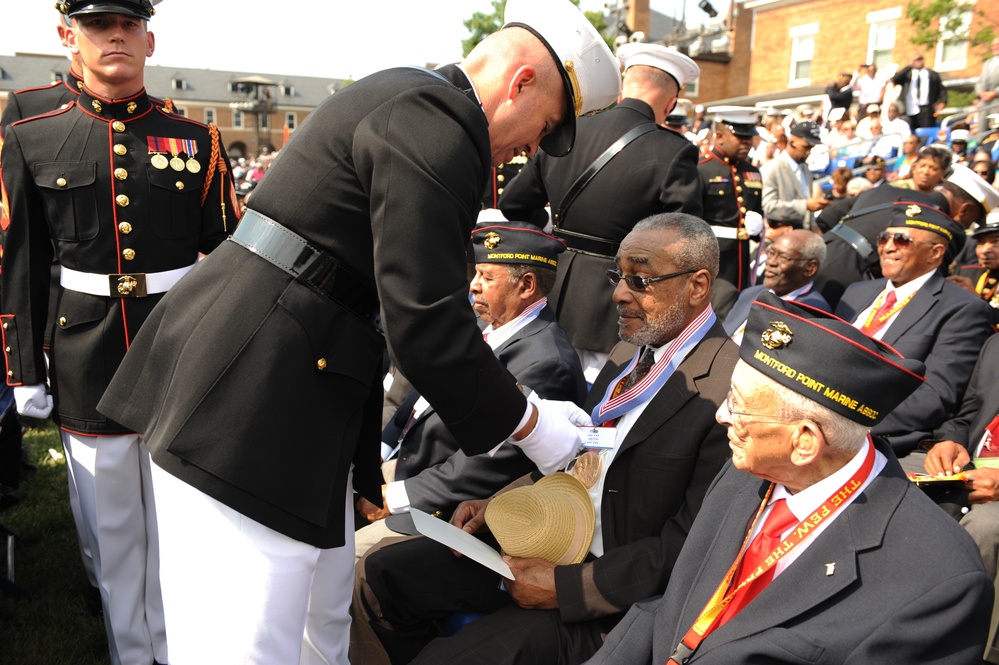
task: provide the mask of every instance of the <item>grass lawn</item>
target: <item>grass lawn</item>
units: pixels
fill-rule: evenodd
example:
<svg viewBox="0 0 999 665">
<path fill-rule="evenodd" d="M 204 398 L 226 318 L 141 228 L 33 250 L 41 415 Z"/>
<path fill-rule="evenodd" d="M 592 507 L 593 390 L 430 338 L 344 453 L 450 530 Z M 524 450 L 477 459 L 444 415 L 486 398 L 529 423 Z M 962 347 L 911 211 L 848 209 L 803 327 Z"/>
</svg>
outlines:
<svg viewBox="0 0 999 665">
<path fill-rule="evenodd" d="M 49 421 L 37 428 L 28 429 L 25 434 L 25 444 L 29 452 L 29 458 L 39 469 L 29 473 L 16 492 L 20 499 L 19 504 L 0 513 L 0 522 L 20 537 L 16 546 L 16 583 L 31 596 L 19 599 L 0 591 L 0 665 L 104 665 L 110 662 L 102 619 L 89 611 L 86 599 L 90 588 L 83 569 L 67 495 L 67 478 L 58 431 Z M 0 569 L 6 574 L 6 544 L 2 543 Z"/>
</svg>

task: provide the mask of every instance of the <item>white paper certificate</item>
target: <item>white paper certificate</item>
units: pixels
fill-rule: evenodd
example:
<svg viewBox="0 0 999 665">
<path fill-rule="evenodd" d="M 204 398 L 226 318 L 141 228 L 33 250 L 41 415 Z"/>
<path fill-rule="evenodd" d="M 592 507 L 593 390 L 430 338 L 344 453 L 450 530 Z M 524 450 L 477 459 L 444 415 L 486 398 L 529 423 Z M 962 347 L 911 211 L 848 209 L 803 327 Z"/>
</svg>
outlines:
<svg viewBox="0 0 999 665">
<path fill-rule="evenodd" d="M 508 579 L 515 579 L 509 567 L 498 552 L 477 538 L 466 532 L 426 513 L 411 507 L 410 511 L 416 528 L 420 533 L 457 551 Z"/>
</svg>

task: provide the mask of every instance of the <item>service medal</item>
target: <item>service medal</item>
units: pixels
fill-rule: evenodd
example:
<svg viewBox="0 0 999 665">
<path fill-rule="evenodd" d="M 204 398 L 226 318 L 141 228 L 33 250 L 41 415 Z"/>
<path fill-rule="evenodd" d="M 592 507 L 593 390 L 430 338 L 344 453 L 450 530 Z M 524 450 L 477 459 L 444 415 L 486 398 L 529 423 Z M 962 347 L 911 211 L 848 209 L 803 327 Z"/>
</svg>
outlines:
<svg viewBox="0 0 999 665">
<path fill-rule="evenodd" d="M 169 161 L 163 154 L 157 153 L 152 156 L 151 160 L 151 164 L 156 168 L 162 170 L 167 168 Z"/>
<path fill-rule="evenodd" d="M 178 172 L 185 170 L 185 164 L 184 160 L 177 156 L 174 156 L 169 162 L 171 168 Z"/>
<path fill-rule="evenodd" d="M 192 174 L 196 174 L 200 172 L 201 168 L 200 164 L 197 160 L 192 157 L 187 160 L 186 165 L 187 170 Z"/>
<path fill-rule="evenodd" d="M 571 475 L 573 476 L 588 489 L 595 485 L 601 474 L 603 463 L 599 453 L 592 450 L 588 450 L 577 458 L 571 470 Z"/>
</svg>

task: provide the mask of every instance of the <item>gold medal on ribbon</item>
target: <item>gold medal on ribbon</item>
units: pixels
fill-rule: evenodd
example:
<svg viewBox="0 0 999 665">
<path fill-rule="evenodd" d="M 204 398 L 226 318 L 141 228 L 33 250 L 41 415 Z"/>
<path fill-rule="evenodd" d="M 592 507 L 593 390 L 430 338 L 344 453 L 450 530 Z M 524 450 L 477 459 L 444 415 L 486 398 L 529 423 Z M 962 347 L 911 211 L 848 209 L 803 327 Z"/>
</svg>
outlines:
<svg viewBox="0 0 999 665">
<path fill-rule="evenodd" d="M 151 158 L 151 164 L 156 168 L 162 170 L 167 168 L 169 161 L 164 155 L 160 153 L 155 153 Z"/>
<path fill-rule="evenodd" d="M 192 174 L 196 174 L 200 172 L 201 168 L 200 163 L 192 157 L 187 160 L 186 165 L 187 170 Z"/>
<path fill-rule="evenodd" d="M 600 477 L 603 463 L 599 453 L 592 450 L 588 450 L 576 459 L 571 470 L 571 474 L 582 484 L 588 489 L 592 488 Z"/>
<path fill-rule="evenodd" d="M 185 170 L 185 161 L 178 156 L 174 156 L 169 162 L 171 168 L 174 170 L 179 172 Z"/>
</svg>

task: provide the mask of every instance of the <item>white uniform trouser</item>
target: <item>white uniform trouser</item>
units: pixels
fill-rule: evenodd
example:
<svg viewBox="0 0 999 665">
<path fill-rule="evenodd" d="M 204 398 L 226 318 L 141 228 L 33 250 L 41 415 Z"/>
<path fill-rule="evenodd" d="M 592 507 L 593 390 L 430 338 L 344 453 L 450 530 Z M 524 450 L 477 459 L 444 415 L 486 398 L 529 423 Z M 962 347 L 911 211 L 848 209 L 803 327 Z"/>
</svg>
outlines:
<svg viewBox="0 0 999 665">
<path fill-rule="evenodd" d="M 167 628 L 170 636 L 170 665 L 289 665 L 338 665 L 347 663 L 354 558 L 352 489 L 349 481 L 344 505 L 346 547 L 323 549 L 289 538 L 250 519 L 179 480 L 153 463 L 152 472 L 161 542 L 161 576 Z"/>
<path fill-rule="evenodd" d="M 63 431 L 63 445 L 69 453 L 70 479 L 74 484 L 79 502 L 80 520 L 85 532 L 81 540 L 89 549 L 102 602 L 112 665 L 148 665 L 155 661 L 168 663 L 166 639 L 160 588 L 156 522 L 151 484 L 149 455 L 138 435 L 84 436 Z"/>
</svg>

